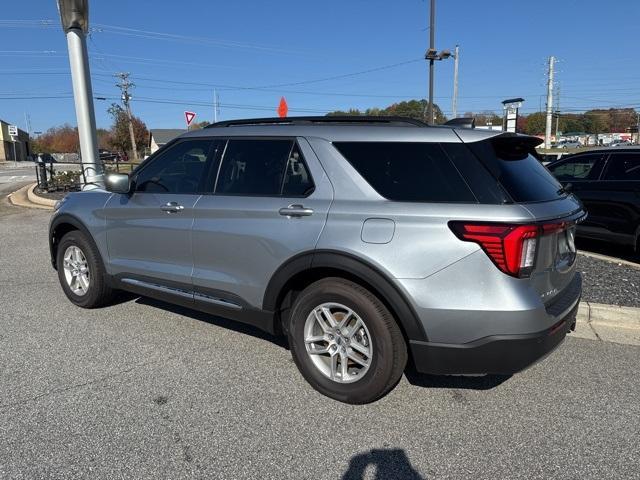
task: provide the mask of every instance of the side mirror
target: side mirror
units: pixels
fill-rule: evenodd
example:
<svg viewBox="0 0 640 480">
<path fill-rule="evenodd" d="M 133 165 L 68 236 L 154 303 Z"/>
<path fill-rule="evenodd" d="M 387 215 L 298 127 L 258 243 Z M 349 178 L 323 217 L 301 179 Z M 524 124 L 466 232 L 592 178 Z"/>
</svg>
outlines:
<svg viewBox="0 0 640 480">
<path fill-rule="evenodd" d="M 107 191 L 115 193 L 127 194 L 131 192 L 132 183 L 130 178 L 128 174 L 118 173 L 110 173 L 105 176 L 104 180 L 105 186 Z"/>
</svg>

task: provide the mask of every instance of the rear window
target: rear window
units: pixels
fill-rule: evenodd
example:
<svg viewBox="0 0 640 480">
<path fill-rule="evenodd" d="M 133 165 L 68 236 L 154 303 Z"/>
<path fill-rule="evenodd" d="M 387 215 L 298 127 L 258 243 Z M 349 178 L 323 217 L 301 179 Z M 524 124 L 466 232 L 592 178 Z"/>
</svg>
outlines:
<svg viewBox="0 0 640 480">
<path fill-rule="evenodd" d="M 615 153 L 610 156 L 604 180 L 640 180 L 640 154 L 636 153 Z"/>
<path fill-rule="evenodd" d="M 390 200 L 405 202 L 476 202 L 477 200 L 455 167 L 438 144 L 432 143 L 390 142 L 335 142 L 334 145 L 338 150 L 368 183 L 382 196 Z"/>
<path fill-rule="evenodd" d="M 532 141 L 530 137 L 517 137 L 499 137 L 484 141 L 466 144 L 479 160 L 483 163 L 499 182 L 514 202 L 541 202 L 557 199 L 564 195 L 561 185 L 533 154 L 534 150 Z"/>
</svg>

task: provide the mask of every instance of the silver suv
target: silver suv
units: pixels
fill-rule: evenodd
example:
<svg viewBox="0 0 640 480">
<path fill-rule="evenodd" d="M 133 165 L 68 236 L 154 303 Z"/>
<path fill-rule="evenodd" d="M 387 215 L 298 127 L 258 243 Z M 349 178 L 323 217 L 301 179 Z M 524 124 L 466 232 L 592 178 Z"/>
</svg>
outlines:
<svg viewBox="0 0 640 480">
<path fill-rule="evenodd" d="M 227 121 L 184 134 L 147 159 L 131 175 L 109 174 L 105 180 L 106 188 L 67 195 L 52 218 L 49 235 L 52 262 L 66 296 L 84 309 L 107 305 L 116 290 L 125 290 L 244 322 L 276 335 L 286 335 L 297 367 L 311 385 L 325 395 L 350 404 L 375 401 L 394 387 L 408 364 L 419 372 L 434 374 L 510 374 L 522 370 L 554 349 L 574 325 L 582 282 L 575 268 L 574 227 L 585 215 L 579 200 L 566 192 L 533 155 L 539 139 L 507 133 L 450 127 L 432 127 L 404 118 L 302 117 L 298 118 Z"/>
</svg>

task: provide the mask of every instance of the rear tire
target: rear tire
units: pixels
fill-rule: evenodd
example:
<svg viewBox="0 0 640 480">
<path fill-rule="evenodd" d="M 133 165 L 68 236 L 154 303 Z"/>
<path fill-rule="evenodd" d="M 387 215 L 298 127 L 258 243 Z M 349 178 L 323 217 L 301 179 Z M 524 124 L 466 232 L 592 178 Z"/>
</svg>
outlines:
<svg viewBox="0 0 640 480">
<path fill-rule="evenodd" d="M 407 362 L 407 348 L 401 331 L 388 309 L 374 294 L 356 283 L 340 278 L 326 278 L 311 284 L 297 297 L 291 311 L 288 337 L 293 358 L 299 370 L 312 387 L 326 396 L 345 403 L 358 404 L 373 402 L 387 393 L 399 382 Z"/>
<path fill-rule="evenodd" d="M 114 292 L 107 282 L 107 276 L 99 253 L 93 241 L 80 231 L 76 230 L 68 233 L 63 236 L 58 246 L 56 262 L 59 280 L 65 294 L 70 301 L 81 308 L 96 308 L 107 305 L 113 300 Z"/>
</svg>

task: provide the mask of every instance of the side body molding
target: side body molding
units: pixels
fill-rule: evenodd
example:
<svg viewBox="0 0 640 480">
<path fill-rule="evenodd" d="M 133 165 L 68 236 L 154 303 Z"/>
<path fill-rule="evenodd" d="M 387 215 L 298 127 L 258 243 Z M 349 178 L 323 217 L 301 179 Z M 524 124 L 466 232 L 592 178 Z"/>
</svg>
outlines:
<svg viewBox="0 0 640 480">
<path fill-rule="evenodd" d="M 317 250 L 310 252 L 306 252 L 293 257 L 279 268 L 272 277 L 265 292 L 262 309 L 266 311 L 275 312 L 283 298 L 283 293 L 290 282 L 295 282 L 295 277 L 301 274 L 328 269 L 343 272 L 364 284 L 378 294 L 381 298 L 396 315 L 398 322 L 409 340 L 415 340 L 428 341 L 427 336 L 416 314 L 404 295 L 387 276 L 365 260 L 347 253 L 329 250 Z"/>
</svg>

